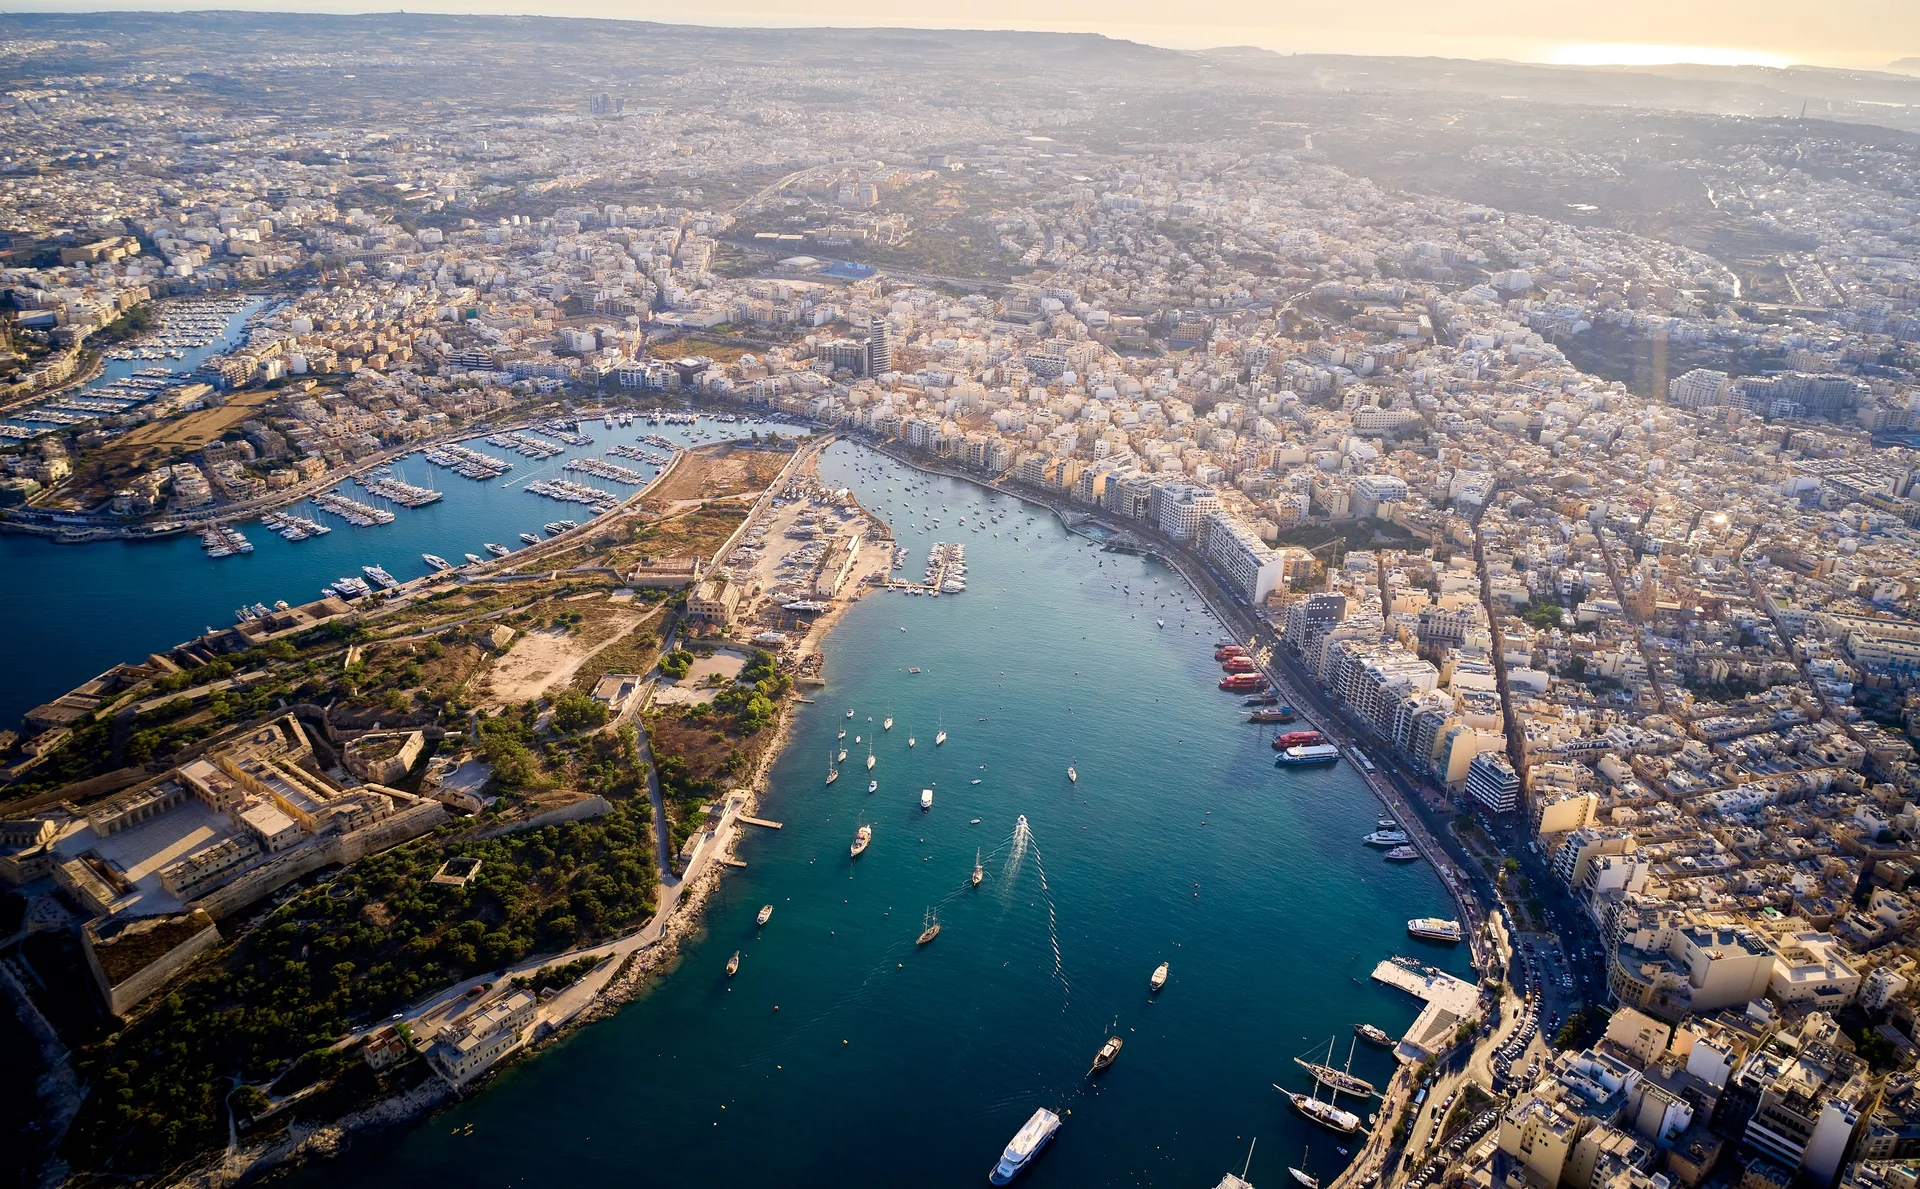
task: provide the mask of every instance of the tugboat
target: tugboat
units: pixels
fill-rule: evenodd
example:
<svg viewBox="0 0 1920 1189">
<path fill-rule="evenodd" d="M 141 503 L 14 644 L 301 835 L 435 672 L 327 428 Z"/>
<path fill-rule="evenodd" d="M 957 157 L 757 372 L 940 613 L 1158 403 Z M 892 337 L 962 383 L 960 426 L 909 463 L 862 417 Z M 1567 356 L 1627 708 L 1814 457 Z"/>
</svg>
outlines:
<svg viewBox="0 0 1920 1189">
<path fill-rule="evenodd" d="M 869 845 L 872 835 L 872 827 L 863 824 L 857 831 L 850 848 L 850 857 L 855 858 L 859 857 Z"/>
<path fill-rule="evenodd" d="M 1116 1058 L 1122 1047 L 1124 1041 L 1116 1035 L 1108 1039 L 1095 1056 L 1089 1072 L 1089 1076 L 1102 1072 L 1110 1066 Z"/>
<path fill-rule="evenodd" d="M 725 968 L 728 979 L 734 977 L 740 965 L 741 955 L 740 951 L 735 951 L 727 963 Z"/>
<path fill-rule="evenodd" d="M 770 903 L 762 906 L 756 917 L 756 924 L 763 927 L 769 920 L 773 912 L 773 907 Z"/>
<path fill-rule="evenodd" d="M 1164 961 L 1156 967 L 1150 978 L 1150 993 L 1156 993 L 1163 988 L 1168 978 L 1171 963 Z"/>
</svg>

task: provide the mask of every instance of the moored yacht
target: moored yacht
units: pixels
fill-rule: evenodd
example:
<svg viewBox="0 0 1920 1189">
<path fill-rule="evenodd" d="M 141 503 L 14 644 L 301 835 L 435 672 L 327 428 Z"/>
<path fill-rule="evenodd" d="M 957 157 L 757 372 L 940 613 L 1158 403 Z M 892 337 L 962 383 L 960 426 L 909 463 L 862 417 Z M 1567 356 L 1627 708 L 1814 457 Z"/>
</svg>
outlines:
<svg viewBox="0 0 1920 1189">
<path fill-rule="evenodd" d="M 858 858 L 869 845 L 872 835 L 872 827 L 867 825 L 861 825 L 857 831 L 850 848 L 850 857 Z"/>
<path fill-rule="evenodd" d="M 1155 969 L 1150 977 L 1150 992 L 1156 993 L 1164 987 L 1170 972 L 1170 962 L 1163 961 Z"/>
</svg>

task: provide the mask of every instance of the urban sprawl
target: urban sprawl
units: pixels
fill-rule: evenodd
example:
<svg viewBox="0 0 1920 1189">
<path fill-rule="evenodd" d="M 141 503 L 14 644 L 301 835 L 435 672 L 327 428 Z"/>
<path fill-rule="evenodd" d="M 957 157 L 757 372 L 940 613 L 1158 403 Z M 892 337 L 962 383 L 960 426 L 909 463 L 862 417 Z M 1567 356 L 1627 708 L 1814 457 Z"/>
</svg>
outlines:
<svg viewBox="0 0 1920 1189">
<path fill-rule="evenodd" d="M 1267 675 L 1422 823 L 1421 851 L 1454 875 L 1484 985 L 1462 1028 L 1403 1041 L 1404 1065 L 1351 1181 L 1545 1189 L 1920 1184 L 1920 763 L 1920 153 L 1844 98 L 1820 120 L 1511 102 L 1491 92 L 1329 88 L 1270 64 L 1055 39 L 909 61 L 825 53 L 826 33 L 775 41 L 582 31 L 607 55 L 507 90 L 482 37 L 418 21 L 436 40 L 412 50 L 353 23 L 271 44 L 217 44 L 212 16 L 139 33 L 9 18 L 0 109 L 0 502 L 9 528 L 72 540 L 162 534 L 255 517 L 423 448 L 496 477 L 519 429 L 664 408 L 779 418 L 1013 491 L 1119 548 L 1161 554 L 1207 588 Z M 322 866 L 353 864 L 494 803 L 504 749 L 484 745 L 403 793 L 425 737 L 367 721 L 331 742 L 284 707 L 235 715 L 209 747 L 156 757 L 129 791 L 58 757 L 100 739 L 85 724 L 260 682 L 205 642 L 43 704 L 7 742 L 7 773 L 32 804 L 5 817 L 0 877 L 57 884 L 111 1015 L 131 1018 L 269 893 Z M 619 589 L 693 586 L 677 610 L 694 636 L 785 639 L 754 558 L 765 524 L 748 540 L 719 531 L 656 584 L 639 552 L 615 564 Z M 418 1042 L 439 1077 L 462 1085 L 524 1041 L 547 992 L 503 984 Z M 312 661 L 312 632 L 379 617 L 379 596 L 281 611 L 238 645 L 248 667 Z M 177 359 L 246 314 L 236 338 L 188 370 L 90 392 L 103 362 Z M 115 836 L 162 814 L 218 839 L 160 861 Z M 385 1016 L 350 1020 L 374 1070 L 412 1056 L 411 1034 L 366 1027 Z M 1067 47 L 1112 60 L 1101 80 L 1020 71 Z M 839 596 L 861 538 L 827 551 L 829 576 L 782 599 Z M 1671 235 L 1629 209 L 1635 193 L 1684 192 Z M 405 107 L 462 63 L 479 92 Z M 595 696 L 615 719 L 647 669 Z M 457 888 L 478 876 L 456 854 L 432 879 Z M 521 23 L 500 37 L 566 38 L 564 24 Z M 838 506 L 783 469 L 784 494 Z"/>
</svg>

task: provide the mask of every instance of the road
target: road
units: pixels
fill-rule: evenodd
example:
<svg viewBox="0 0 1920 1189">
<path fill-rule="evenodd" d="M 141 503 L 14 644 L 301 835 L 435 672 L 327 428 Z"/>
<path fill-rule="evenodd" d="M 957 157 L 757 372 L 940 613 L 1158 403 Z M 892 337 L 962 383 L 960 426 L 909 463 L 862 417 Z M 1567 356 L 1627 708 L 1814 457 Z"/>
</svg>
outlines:
<svg viewBox="0 0 1920 1189">
<path fill-rule="evenodd" d="M 728 852 L 745 798 L 737 793 L 728 798 L 720 822 L 702 838 L 682 877 L 662 876 L 654 915 L 638 930 L 623 937 L 579 949 L 531 958 L 511 967 L 463 980 L 403 1010 L 395 1017 L 366 1025 L 331 1046 L 338 1051 L 391 1024 L 404 1024 L 414 1032 L 417 1045 L 423 1049 L 460 1014 L 459 1008 L 479 997 L 475 990 L 532 975 L 544 968 L 591 957 L 601 959 L 600 964 L 575 983 L 540 1004 L 523 1046 L 570 1021 L 592 1003 L 624 965 L 625 959 L 657 944 L 663 937 L 688 889 L 697 885 L 716 860 Z"/>
</svg>

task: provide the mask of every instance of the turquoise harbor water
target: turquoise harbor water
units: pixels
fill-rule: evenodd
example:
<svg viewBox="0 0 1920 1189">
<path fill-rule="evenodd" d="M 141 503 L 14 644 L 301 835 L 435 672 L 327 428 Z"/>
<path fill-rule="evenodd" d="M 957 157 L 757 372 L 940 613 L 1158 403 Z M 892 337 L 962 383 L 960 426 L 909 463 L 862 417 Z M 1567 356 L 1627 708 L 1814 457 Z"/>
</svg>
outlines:
<svg viewBox="0 0 1920 1189">
<path fill-rule="evenodd" d="M 9 636 L 9 680 L 0 690 L 0 727 L 16 725 L 23 712 L 120 662 L 139 660 L 214 628 L 233 625 L 237 607 L 282 599 L 297 604 L 318 598 L 324 585 L 378 564 L 403 581 L 428 572 L 422 553 L 432 552 L 458 565 L 467 551 L 487 557 L 483 544 L 491 540 L 519 550 L 522 531 L 541 536 L 543 523 L 560 519 L 587 520 L 585 508 L 524 491 L 529 479 L 561 477 L 624 495 L 638 488 L 560 469 L 570 457 L 604 457 L 608 446 L 651 435 L 690 446 L 775 430 L 789 434 L 805 431 L 789 425 L 700 422 L 696 426 L 635 424 L 607 429 L 599 419 L 587 419 L 580 428 L 594 443 L 570 448 L 543 463 L 472 438 L 466 444 L 484 453 L 514 461 L 516 468 L 495 481 L 472 481 L 411 456 L 397 464 L 398 476 L 445 492 L 441 501 L 414 509 L 392 507 L 397 519 L 390 525 L 356 528 L 304 501 L 288 509 L 334 528 L 329 534 L 292 543 L 251 521 L 238 526 L 256 548 L 252 554 L 210 559 L 192 534 L 151 541 L 57 545 L 37 537 L 0 533 L 0 618 Z M 349 479 L 338 490 L 365 503 L 384 505 Z M 608 459 L 651 477 L 658 468 L 630 458 Z"/>
<path fill-rule="evenodd" d="M 1465 948 L 1430 948 L 1405 936 L 1409 916 L 1454 913 L 1426 866 L 1394 867 L 1360 842 L 1381 811 L 1347 768 L 1275 770 L 1269 729 L 1247 724 L 1237 698 L 1215 690 L 1214 624 L 1166 568 L 1070 537 L 1044 513 L 962 481 L 926 477 L 844 442 L 830 450 L 821 471 L 893 523 L 916 578 L 933 540 L 966 543 L 969 591 L 936 599 L 876 593 L 850 610 L 829 641 L 828 686 L 804 707 L 760 812 L 786 828 L 750 833 L 681 964 L 638 1002 L 506 1071 L 479 1094 L 409 1130 L 359 1138 L 341 1160 L 293 1174 L 299 1185 L 979 1185 L 1011 1135 L 1039 1105 L 1061 1111 L 1065 1126 L 1025 1179 L 1034 1186 L 1213 1186 L 1259 1136 L 1250 1179 L 1274 1187 L 1301 1157 L 1322 1177 L 1340 1167 L 1335 1136 L 1302 1123 L 1271 1085 L 1308 1086 L 1292 1058 L 1334 1038 L 1342 1060 L 1356 1021 L 1401 1031 L 1419 1005 L 1367 977 L 1378 960 L 1401 951 L 1464 974 Z M 1095 1082 L 1084 1074 L 1108 1034 L 1126 1040 L 1117 1063 Z M 848 730 L 846 774 L 826 788 L 827 756 L 842 725 Z M 1383 1084 L 1391 1058 L 1361 1046 L 1354 1071 Z M 1162 959 L 1173 966 L 1166 991 L 1150 1001 L 1147 977 Z M 847 846 L 861 823 L 875 828 L 870 850 L 851 861 Z M 866 740 L 876 735 L 878 793 L 866 793 Z M 944 929 L 926 948 L 914 944 L 930 908 Z M 1012 835 L 1019 814 L 1030 820 L 1032 845 L 1019 855 Z M 977 850 L 988 874 L 979 890 L 967 886 Z M 734 980 L 722 968 L 735 949 L 744 955 Z M 765 902 L 776 908 L 764 930 L 753 919 Z M 979 514 L 1002 519 L 973 533 Z"/>
</svg>

